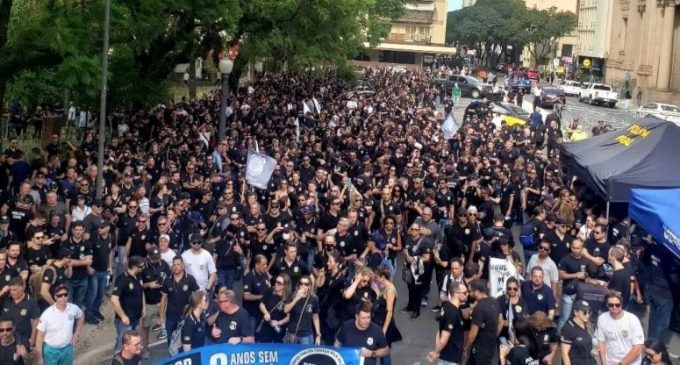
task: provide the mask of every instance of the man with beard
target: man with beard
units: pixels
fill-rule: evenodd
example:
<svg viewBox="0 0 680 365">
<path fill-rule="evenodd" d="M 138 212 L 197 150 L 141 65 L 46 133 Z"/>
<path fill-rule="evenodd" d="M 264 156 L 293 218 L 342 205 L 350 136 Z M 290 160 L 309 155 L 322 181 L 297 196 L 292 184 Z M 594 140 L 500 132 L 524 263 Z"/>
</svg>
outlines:
<svg viewBox="0 0 680 365">
<path fill-rule="evenodd" d="M 170 267 L 165 261 L 161 260 L 161 256 L 158 246 L 152 245 L 149 250 L 146 266 L 141 275 L 142 283 L 144 290 L 144 297 L 146 310 L 142 319 L 141 328 L 142 338 L 144 342 L 144 346 L 147 347 L 149 342 L 149 334 L 152 326 L 158 326 L 161 324 L 160 317 L 160 304 L 162 296 L 162 289 L 164 281 L 170 276 Z"/>
<path fill-rule="evenodd" d="M 430 351 L 427 356 L 428 361 L 433 362 L 439 358 L 440 364 L 457 364 L 462 363 L 464 352 L 463 344 L 465 339 L 464 322 L 460 309 L 461 305 L 467 301 L 468 292 L 466 284 L 460 281 L 450 281 L 448 288 L 448 293 L 450 293 L 450 298 L 442 304 L 440 313 L 439 328 L 435 341 L 435 346 L 434 350 Z"/>
<path fill-rule="evenodd" d="M 71 225 L 71 235 L 66 241 L 62 242 L 62 246 L 66 248 L 70 251 L 71 255 L 70 265 L 72 269 L 72 274 L 68 280 L 67 284 L 69 288 L 69 296 L 70 302 L 83 308 L 85 303 L 88 285 L 88 276 L 92 269 L 92 243 L 84 238 L 84 227 L 82 222 L 76 222 Z"/>
<path fill-rule="evenodd" d="M 445 239 L 444 242 L 447 246 L 450 258 L 457 257 L 465 257 L 465 254 L 470 252 L 474 242 L 481 238 L 478 231 L 469 225 L 468 218 L 468 211 L 462 207 L 457 210 L 457 219 L 455 223 L 446 226 L 444 234 Z"/>
<path fill-rule="evenodd" d="M 471 287 L 476 303 L 472 313 L 472 326 L 466 339 L 464 348 L 466 353 L 464 357 L 468 359 L 467 364 L 474 365 L 484 365 L 493 364 L 497 354 L 497 333 L 498 323 L 502 315 L 499 312 L 500 307 L 497 301 L 493 298 L 489 296 L 488 286 L 486 281 L 482 279 L 478 279 L 473 282 Z"/>
</svg>

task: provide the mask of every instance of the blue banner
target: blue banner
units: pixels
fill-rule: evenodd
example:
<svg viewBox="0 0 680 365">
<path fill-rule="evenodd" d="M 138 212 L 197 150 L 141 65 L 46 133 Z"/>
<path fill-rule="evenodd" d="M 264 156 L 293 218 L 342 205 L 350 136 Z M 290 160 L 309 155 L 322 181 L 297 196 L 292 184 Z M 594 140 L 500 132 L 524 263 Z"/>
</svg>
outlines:
<svg viewBox="0 0 680 365">
<path fill-rule="evenodd" d="M 156 365 L 304 365 L 308 364 L 321 365 L 362 365 L 363 361 L 359 348 L 345 347 L 340 348 L 320 346 L 277 344 L 272 343 L 264 344 L 253 344 L 231 345 L 225 344 L 213 345 L 191 350 L 160 361 Z"/>
</svg>

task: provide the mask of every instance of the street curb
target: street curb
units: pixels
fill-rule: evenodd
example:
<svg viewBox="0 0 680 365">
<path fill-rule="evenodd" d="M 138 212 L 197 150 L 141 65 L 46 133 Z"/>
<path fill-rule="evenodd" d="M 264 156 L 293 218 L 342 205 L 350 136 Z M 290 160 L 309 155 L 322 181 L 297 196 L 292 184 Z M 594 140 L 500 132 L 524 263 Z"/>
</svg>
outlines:
<svg viewBox="0 0 680 365">
<path fill-rule="evenodd" d="M 112 350 L 110 344 L 97 347 L 81 355 L 76 359 L 74 359 L 74 365 L 87 365 L 99 363 L 99 362 L 111 360 L 113 356 Z M 155 347 L 162 344 L 166 344 L 168 340 L 159 340 L 148 345 L 147 349 L 150 348 Z"/>
</svg>

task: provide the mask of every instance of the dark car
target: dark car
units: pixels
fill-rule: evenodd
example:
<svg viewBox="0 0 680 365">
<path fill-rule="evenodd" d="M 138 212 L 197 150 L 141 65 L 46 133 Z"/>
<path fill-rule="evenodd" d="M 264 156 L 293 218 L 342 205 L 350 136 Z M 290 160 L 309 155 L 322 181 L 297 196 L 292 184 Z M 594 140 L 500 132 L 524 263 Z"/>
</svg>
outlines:
<svg viewBox="0 0 680 365">
<path fill-rule="evenodd" d="M 565 95 L 563 90 L 559 88 L 555 87 L 545 87 L 541 89 L 540 104 L 541 107 L 553 107 L 558 101 L 564 105 L 566 101 Z"/>
<path fill-rule="evenodd" d="M 434 80 L 435 85 L 444 85 L 449 95 L 456 82 L 461 90 L 461 96 L 468 96 L 476 99 L 487 96 L 488 97 L 493 95 L 493 89 L 491 85 L 485 84 L 473 77 L 469 76 L 452 75 L 447 78 Z"/>
</svg>

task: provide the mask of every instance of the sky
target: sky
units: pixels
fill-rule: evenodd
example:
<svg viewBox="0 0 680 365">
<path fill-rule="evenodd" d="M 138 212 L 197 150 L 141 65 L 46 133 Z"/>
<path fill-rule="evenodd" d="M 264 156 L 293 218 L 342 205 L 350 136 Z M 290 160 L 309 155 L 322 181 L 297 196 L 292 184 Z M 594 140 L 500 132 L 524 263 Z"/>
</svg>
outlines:
<svg viewBox="0 0 680 365">
<path fill-rule="evenodd" d="M 448 3 L 448 11 L 451 11 L 460 9 L 462 6 L 462 0 L 449 0 Z"/>
</svg>

